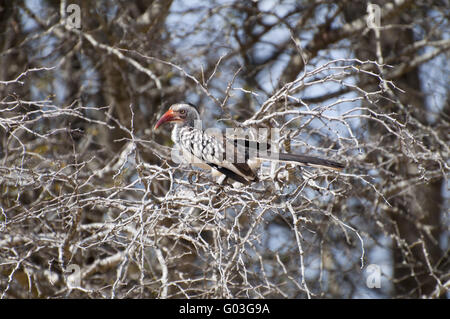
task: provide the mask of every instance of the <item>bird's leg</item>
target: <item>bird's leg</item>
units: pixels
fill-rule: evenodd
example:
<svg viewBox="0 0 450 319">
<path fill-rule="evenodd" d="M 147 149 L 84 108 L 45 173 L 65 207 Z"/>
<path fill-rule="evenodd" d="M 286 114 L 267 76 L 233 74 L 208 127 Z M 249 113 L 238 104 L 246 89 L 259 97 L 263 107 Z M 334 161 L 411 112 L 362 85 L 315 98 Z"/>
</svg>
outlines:
<svg viewBox="0 0 450 319">
<path fill-rule="evenodd" d="M 223 175 L 218 178 L 217 183 L 220 187 L 224 187 L 224 186 L 228 185 L 234 188 L 239 188 L 243 186 L 242 184 L 233 180 L 230 180 L 228 176 L 224 175 Z"/>
<path fill-rule="evenodd" d="M 226 182 L 228 178 L 226 175 L 222 175 L 218 178 L 217 183 L 222 186 L 225 185 Z"/>
</svg>

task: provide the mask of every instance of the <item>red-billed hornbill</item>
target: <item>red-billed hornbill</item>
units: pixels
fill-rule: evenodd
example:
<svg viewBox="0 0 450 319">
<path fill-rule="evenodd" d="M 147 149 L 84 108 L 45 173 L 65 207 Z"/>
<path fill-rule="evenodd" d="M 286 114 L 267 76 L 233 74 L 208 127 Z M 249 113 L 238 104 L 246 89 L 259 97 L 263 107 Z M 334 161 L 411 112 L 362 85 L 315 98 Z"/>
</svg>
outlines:
<svg viewBox="0 0 450 319">
<path fill-rule="evenodd" d="M 270 144 L 260 143 L 246 139 L 213 134 L 209 131 L 204 131 L 200 128 L 195 127 L 196 121 L 200 121 L 200 116 L 195 106 L 191 104 L 180 103 L 172 105 L 169 109 L 159 120 L 155 125 L 155 129 L 167 122 L 174 122 L 174 126 L 171 137 L 173 141 L 180 150 L 185 160 L 199 167 L 219 172 L 223 174 L 227 177 L 244 184 L 248 184 L 257 180 L 257 176 L 254 169 L 259 165 L 261 160 L 277 161 L 286 162 L 298 165 L 340 170 L 344 168 L 343 164 L 330 160 L 312 156 L 293 154 L 270 152 Z"/>
</svg>

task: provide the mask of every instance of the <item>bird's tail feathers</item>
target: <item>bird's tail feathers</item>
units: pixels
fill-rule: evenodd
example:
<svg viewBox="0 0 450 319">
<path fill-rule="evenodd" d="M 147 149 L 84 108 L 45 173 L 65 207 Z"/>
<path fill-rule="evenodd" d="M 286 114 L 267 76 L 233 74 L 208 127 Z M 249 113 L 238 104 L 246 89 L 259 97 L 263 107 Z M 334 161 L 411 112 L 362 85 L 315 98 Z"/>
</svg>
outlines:
<svg viewBox="0 0 450 319">
<path fill-rule="evenodd" d="M 312 156 L 296 154 L 278 153 L 271 153 L 263 155 L 258 153 L 258 158 L 265 160 L 276 161 L 291 163 L 296 165 L 300 165 L 314 167 L 331 169 L 341 171 L 345 166 L 341 163 L 330 160 Z"/>
</svg>

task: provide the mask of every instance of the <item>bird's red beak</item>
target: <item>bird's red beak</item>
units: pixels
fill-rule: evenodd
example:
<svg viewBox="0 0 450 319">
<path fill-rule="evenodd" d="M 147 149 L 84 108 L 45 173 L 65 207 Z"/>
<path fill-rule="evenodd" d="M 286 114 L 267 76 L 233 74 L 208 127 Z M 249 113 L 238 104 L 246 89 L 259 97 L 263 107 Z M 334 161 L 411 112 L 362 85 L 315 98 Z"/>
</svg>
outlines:
<svg viewBox="0 0 450 319">
<path fill-rule="evenodd" d="M 179 119 L 176 115 L 175 112 L 171 109 L 169 109 L 159 120 L 156 124 L 154 128 L 156 130 L 158 127 L 167 122 L 175 121 Z"/>
</svg>

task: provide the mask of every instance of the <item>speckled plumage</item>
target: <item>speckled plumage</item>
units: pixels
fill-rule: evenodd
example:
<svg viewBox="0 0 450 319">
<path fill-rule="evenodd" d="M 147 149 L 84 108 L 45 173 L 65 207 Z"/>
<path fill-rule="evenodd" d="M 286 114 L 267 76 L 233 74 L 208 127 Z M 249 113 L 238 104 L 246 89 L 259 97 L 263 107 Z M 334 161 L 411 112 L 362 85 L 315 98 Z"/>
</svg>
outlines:
<svg viewBox="0 0 450 319">
<path fill-rule="evenodd" d="M 342 164 L 333 161 L 312 156 L 282 153 L 265 152 L 265 153 L 259 151 L 260 143 L 251 143 L 247 140 L 227 139 L 221 134 L 212 134 L 195 126 L 196 122 L 201 120 L 197 109 L 192 104 L 173 104 L 158 122 L 155 127 L 155 129 L 166 122 L 175 122 L 171 137 L 174 143 L 182 152 L 184 160 L 189 163 L 193 164 L 202 168 L 209 168 L 243 184 L 247 184 L 257 180 L 257 175 L 253 169 L 258 166 L 261 159 L 264 160 L 287 162 L 299 165 L 317 167 L 340 170 L 344 167 Z"/>
</svg>

